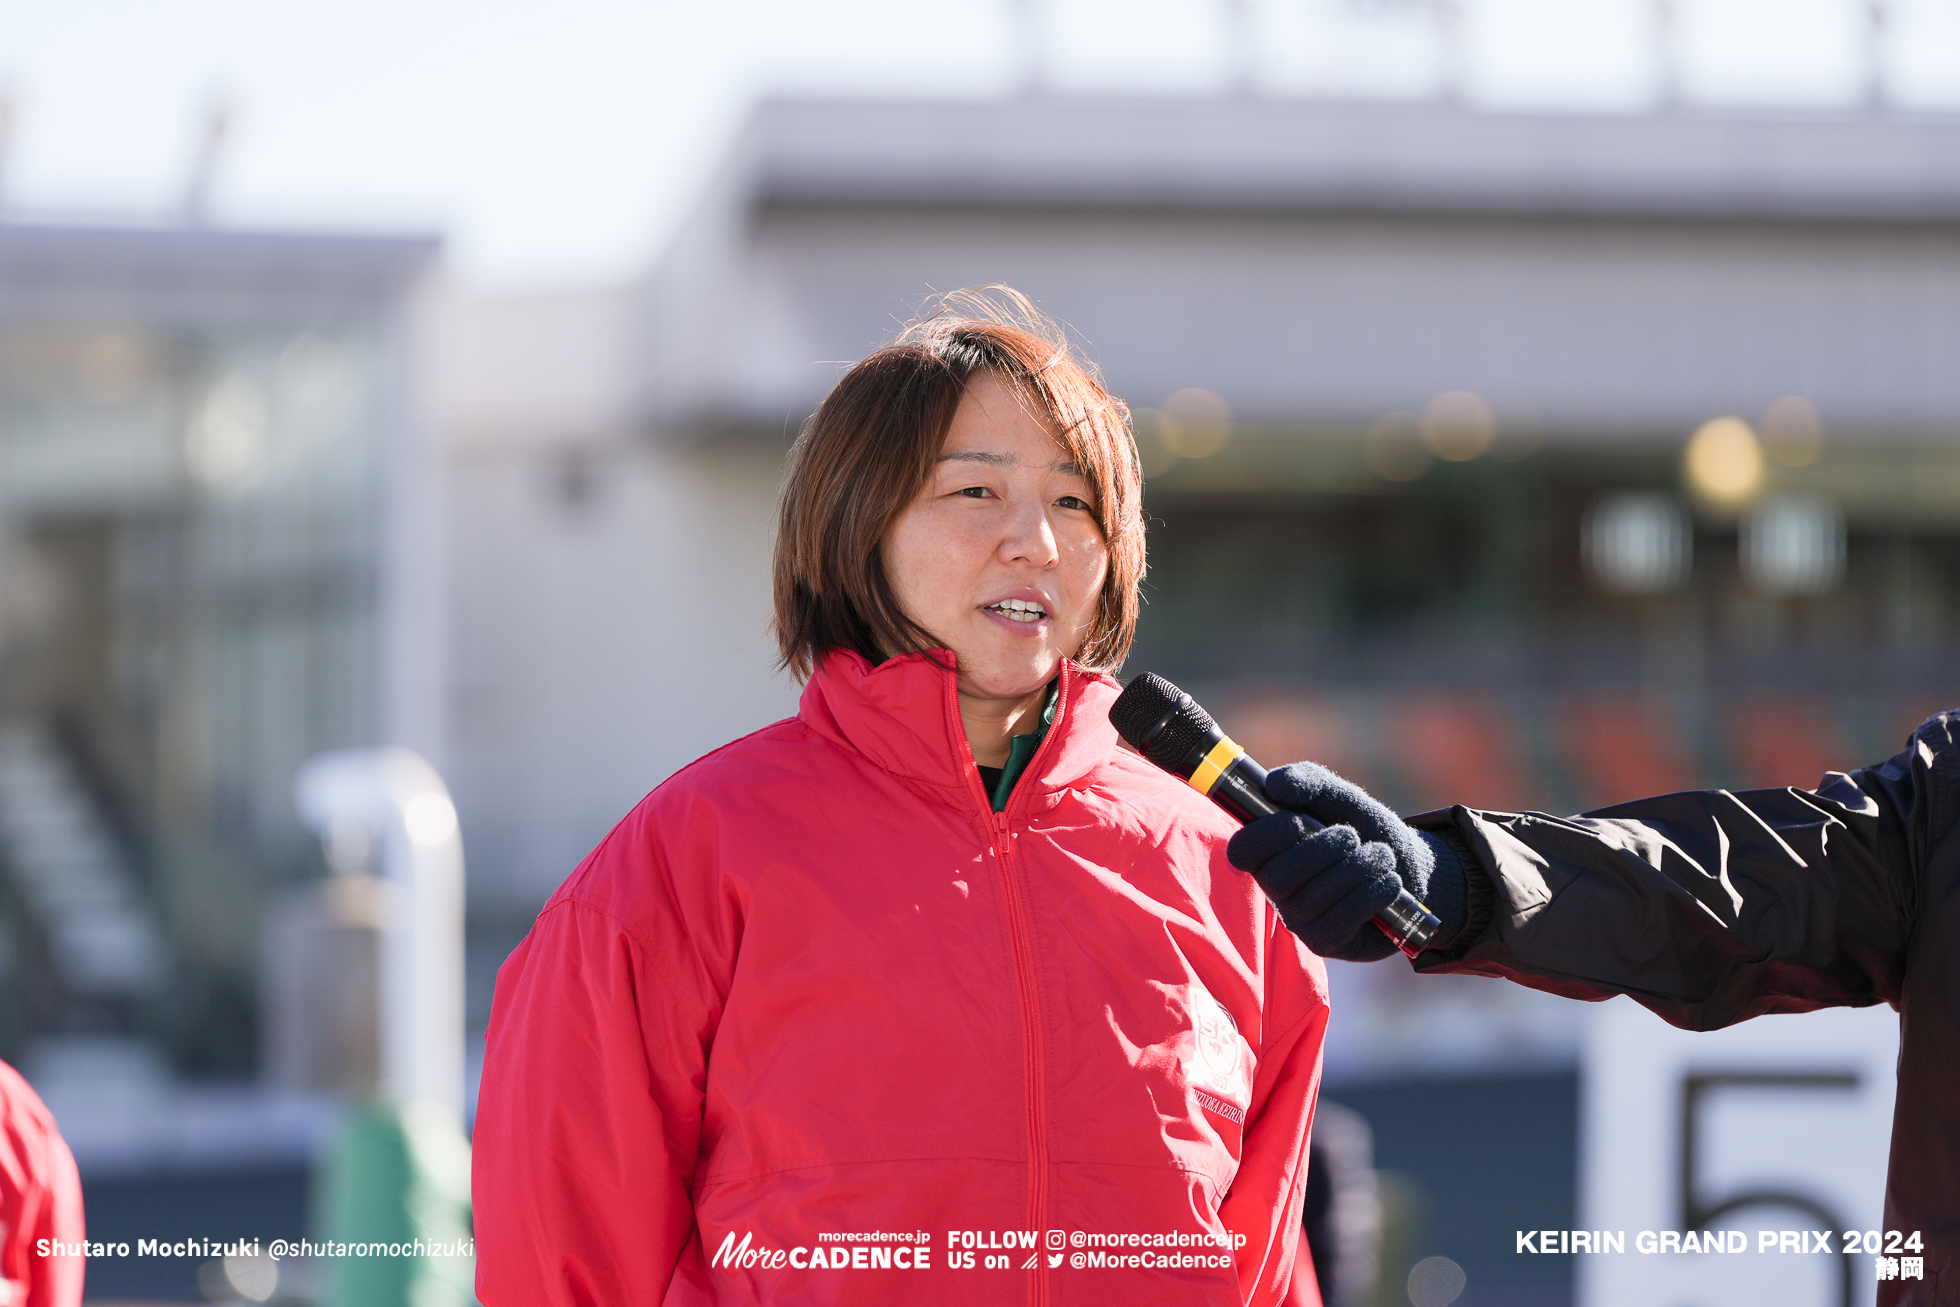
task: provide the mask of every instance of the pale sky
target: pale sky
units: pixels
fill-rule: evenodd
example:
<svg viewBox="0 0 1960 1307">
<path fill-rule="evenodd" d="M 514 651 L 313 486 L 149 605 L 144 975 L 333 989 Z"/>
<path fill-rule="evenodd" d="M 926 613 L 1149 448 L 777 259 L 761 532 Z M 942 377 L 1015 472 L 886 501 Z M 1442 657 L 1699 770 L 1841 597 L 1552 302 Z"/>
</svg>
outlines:
<svg viewBox="0 0 1960 1307">
<path fill-rule="evenodd" d="M 625 277 L 650 263 L 757 94 L 990 96 L 1011 92 L 1023 66 L 1014 18 L 1024 0 L 696 0 L 0 0 L 0 86 L 16 105 L 4 170 L 5 201 L 18 216 L 162 217 L 177 206 L 207 105 L 228 101 L 236 115 L 214 194 L 215 218 L 225 224 L 437 230 L 446 235 L 458 275 L 484 285 L 555 285 Z M 1652 0 L 1463 0 L 1462 84 L 1475 105 L 1637 113 L 1651 105 L 1657 78 Z M 1675 0 L 1679 79 L 1688 104 L 1803 109 L 1857 105 L 1864 85 L 1864 0 Z M 1246 0 L 1256 25 L 1256 87 L 1267 95 L 1417 97 L 1435 92 L 1441 48 L 1426 0 Z M 1233 65 L 1225 0 L 1033 0 L 1054 90 L 1201 95 L 1226 87 Z M 1886 75 L 1894 103 L 1920 110 L 1960 112 L 1960 0 L 1892 0 Z"/>
</svg>

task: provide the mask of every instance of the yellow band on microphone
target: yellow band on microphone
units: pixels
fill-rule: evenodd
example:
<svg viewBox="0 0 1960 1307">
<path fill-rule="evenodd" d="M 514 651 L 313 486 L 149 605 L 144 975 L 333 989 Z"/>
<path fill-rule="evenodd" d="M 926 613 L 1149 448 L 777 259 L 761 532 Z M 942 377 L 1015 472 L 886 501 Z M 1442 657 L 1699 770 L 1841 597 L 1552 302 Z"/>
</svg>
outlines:
<svg viewBox="0 0 1960 1307">
<path fill-rule="evenodd" d="M 1243 749 L 1228 737 L 1223 737 L 1209 752 L 1190 777 L 1189 782 L 1192 787 L 1207 796 L 1222 774 L 1244 753 Z"/>
</svg>

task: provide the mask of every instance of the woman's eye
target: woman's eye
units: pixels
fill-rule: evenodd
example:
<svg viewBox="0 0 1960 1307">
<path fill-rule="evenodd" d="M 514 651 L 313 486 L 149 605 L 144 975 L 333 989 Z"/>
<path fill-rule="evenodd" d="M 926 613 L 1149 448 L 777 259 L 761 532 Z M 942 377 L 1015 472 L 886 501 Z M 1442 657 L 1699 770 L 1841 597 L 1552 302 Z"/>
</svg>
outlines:
<svg viewBox="0 0 1960 1307">
<path fill-rule="evenodd" d="M 1069 509 L 1089 510 L 1091 506 L 1082 498 L 1074 496 L 1064 496 L 1055 501 L 1058 506 Z"/>
<path fill-rule="evenodd" d="M 962 488 L 955 493 L 972 498 L 985 498 L 990 496 L 991 492 L 986 486 L 972 486 Z"/>
</svg>

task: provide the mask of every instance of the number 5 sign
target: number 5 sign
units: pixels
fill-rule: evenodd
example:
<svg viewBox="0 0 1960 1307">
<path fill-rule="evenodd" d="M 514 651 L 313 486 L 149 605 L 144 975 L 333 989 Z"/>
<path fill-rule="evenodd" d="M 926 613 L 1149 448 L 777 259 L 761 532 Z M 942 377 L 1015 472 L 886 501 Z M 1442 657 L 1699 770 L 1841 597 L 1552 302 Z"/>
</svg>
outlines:
<svg viewBox="0 0 1960 1307">
<path fill-rule="evenodd" d="M 1716 1033 L 1681 1032 L 1623 997 L 1590 1012 L 1582 1071 L 1580 1224 L 1585 1229 L 1624 1232 L 1624 1251 L 1577 1257 L 1580 1307 L 1771 1307 L 1864 1307 L 1875 1299 L 1870 1257 L 1850 1255 L 1843 1232 L 1880 1227 L 1898 1043 L 1898 1018 L 1889 1007 L 1764 1017 Z M 1684 1238 L 1700 1230 L 1743 1232 L 1737 1236 Z"/>
</svg>

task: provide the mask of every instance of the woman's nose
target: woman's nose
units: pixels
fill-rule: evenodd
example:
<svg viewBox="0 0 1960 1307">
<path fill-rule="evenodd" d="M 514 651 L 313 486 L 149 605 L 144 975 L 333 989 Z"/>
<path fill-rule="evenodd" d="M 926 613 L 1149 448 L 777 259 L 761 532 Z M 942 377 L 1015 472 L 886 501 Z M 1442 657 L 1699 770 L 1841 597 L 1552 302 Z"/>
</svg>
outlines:
<svg viewBox="0 0 1960 1307">
<path fill-rule="evenodd" d="M 1044 506 L 1038 503 L 1029 503 L 1011 515 L 1006 536 L 1002 541 L 1001 552 L 1008 560 L 1026 562 L 1043 567 L 1052 566 L 1059 558 L 1059 546 Z"/>
</svg>

